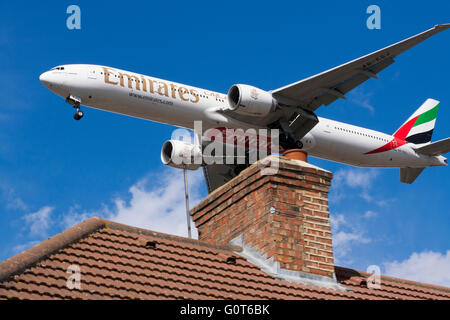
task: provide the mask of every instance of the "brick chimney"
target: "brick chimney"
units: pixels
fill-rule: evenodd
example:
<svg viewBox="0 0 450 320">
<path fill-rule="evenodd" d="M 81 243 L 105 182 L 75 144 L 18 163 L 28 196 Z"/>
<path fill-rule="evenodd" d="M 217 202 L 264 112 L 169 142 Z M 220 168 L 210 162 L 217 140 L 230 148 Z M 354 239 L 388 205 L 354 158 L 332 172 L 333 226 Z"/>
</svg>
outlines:
<svg viewBox="0 0 450 320">
<path fill-rule="evenodd" d="M 272 155 L 252 165 L 226 184 L 212 192 L 190 212 L 198 230 L 199 240 L 220 244 L 236 243 L 237 239 L 242 247 L 248 248 L 255 261 L 269 262 L 276 267 L 272 273 L 282 273 L 299 278 L 335 282 L 334 266 L 328 204 L 328 194 L 331 183 L 332 173 L 305 162 Z M 261 170 L 274 163 L 273 161 L 278 161 L 278 170 L 272 175 L 263 174 Z"/>
</svg>

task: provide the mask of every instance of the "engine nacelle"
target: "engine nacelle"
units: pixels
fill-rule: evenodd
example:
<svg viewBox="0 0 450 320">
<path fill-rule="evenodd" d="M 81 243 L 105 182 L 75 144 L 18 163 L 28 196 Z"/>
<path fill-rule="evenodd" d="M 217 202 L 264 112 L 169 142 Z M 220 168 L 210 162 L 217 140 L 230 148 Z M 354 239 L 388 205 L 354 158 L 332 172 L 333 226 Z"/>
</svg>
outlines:
<svg viewBox="0 0 450 320">
<path fill-rule="evenodd" d="M 163 164 L 176 168 L 183 169 L 185 168 L 189 170 L 197 170 L 202 164 L 202 152 L 200 146 L 191 144 L 183 141 L 177 140 L 167 140 L 163 145 L 161 152 L 161 160 Z"/>
<path fill-rule="evenodd" d="M 270 93 L 261 89 L 247 85 L 241 84 L 236 84 L 231 87 L 228 93 L 227 99 L 230 106 L 232 110 L 238 113 L 247 115 L 260 116 L 264 116 L 275 110 L 276 104 L 277 104 Z"/>
</svg>

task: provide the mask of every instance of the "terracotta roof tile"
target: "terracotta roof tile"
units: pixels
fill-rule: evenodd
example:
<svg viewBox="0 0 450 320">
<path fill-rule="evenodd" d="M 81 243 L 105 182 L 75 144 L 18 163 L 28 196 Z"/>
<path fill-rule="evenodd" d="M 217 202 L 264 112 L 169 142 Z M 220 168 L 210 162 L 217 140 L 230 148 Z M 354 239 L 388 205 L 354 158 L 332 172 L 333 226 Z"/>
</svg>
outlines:
<svg viewBox="0 0 450 320">
<path fill-rule="evenodd" d="M 198 241 L 131 227 L 96 218 L 92 218 L 0 264 L 0 299 L 450 299 L 450 289 L 446 288 L 386 277 L 382 277 L 381 289 L 368 289 L 366 282 L 368 274 L 345 268 L 336 267 L 335 272 L 338 280 L 348 291 L 326 289 L 314 286 L 278 280 L 267 274 L 237 254 L 241 248 L 232 246 L 218 246 Z M 67 289 L 67 280 L 70 275 L 67 270 L 70 265 L 78 265 L 81 272 L 81 289 Z M 235 263 L 227 263 L 230 257 L 235 258 Z"/>
</svg>

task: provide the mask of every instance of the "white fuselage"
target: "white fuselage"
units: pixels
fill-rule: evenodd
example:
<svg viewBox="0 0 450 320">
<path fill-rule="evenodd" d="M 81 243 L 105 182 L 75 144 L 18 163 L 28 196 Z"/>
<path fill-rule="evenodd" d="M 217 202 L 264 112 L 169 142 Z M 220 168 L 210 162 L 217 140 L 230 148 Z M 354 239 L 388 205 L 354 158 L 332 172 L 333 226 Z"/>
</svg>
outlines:
<svg viewBox="0 0 450 320">
<path fill-rule="evenodd" d="M 186 128 L 194 129 L 194 121 L 202 120 L 203 129 L 220 127 L 249 129 L 255 128 L 255 124 L 250 124 L 230 118 L 218 111 L 228 107 L 227 96 L 220 93 L 113 68 L 94 65 L 64 65 L 43 73 L 39 79 L 51 90 L 64 98 L 72 95 L 81 99 L 83 105 L 94 108 Z M 444 157 L 425 156 L 414 151 L 416 145 L 409 143 L 401 144 L 391 135 L 319 117 L 319 122 L 302 140 L 305 150 L 312 156 L 356 166 L 369 167 L 421 167 L 446 165 Z M 386 145 L 385 151 L 368 154 L 367 153 Z M 258 128 L 265 128 L 264 124 Z"/>
</svg>

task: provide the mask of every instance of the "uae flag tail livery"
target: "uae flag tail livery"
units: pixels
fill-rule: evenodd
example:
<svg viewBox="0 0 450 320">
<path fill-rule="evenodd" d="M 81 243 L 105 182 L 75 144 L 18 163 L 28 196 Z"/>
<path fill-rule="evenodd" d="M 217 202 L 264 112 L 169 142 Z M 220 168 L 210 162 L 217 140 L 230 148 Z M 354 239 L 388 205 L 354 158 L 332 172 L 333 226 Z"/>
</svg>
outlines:
<svg viewBox="0 0 450 320">
<path fill-rule="evenodd" d="M 435 124 L 439 105 L 439 101 L 432 99 L 427 99 L 416 111 L 393 135 L 395 139 L 416 145 L 415 150 L 417 153 L 429 156 L 439 156 L 450 151 L 450 140 L 449 138 L 431 143 L 431 140 Z M 400 181 L 406 183 L 412 183 L 426 167 L 416 168 L 405 167 L 400 169 Z"/>
<path fill-rule="evenodd" d="M 380 153 L 396 149 L 408 143 L 415 144 L 414 149 L 419 148 L 430 143 L 436 119 L 437 112 L 439 105 L 439 101 L 429 98 L 411 115 L 408 119 L 392 136 L 392 140 L 380 147 L 374 150 L 372 150 L 366 153 L 367 155 Z"/>
<path fill-rule="evenodd" d="M 439 101 L 432 99 L 427 99 L 393 135 L 396 139 L 402 140 L 408 143 L 412 143 L 420 146 L 425 144 L 429 144 L 431 140 L 436 120 L 437 113 L 439 105 Z"/>
</svg>

